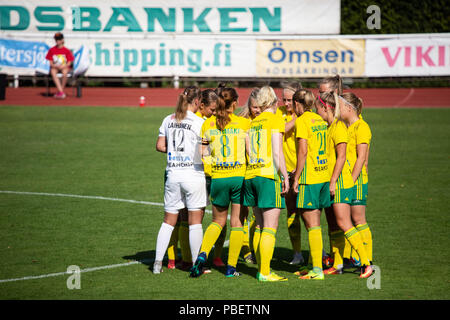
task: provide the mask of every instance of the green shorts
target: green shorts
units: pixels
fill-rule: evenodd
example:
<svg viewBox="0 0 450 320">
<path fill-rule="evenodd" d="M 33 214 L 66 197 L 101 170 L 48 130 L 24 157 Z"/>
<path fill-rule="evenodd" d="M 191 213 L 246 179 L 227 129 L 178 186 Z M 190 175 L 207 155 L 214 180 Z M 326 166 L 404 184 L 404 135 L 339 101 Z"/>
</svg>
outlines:
<svg viewBox="0 0 450 320">
<path fill-rule="evenodd" d="M 242 204 L 242 193 L 244 181 L 244 177 L 227 177 L 225 178 L 217 178 L 211 180 L 211 190 L 210 195 L 212 204 L 219 207 L 228 208 L 230 202 L 233 204 Z"/>
<path fill-rule="evenodd" d="M 315 209 L 319 209 L 326 208 L 331 206 L 330 200 L 329 182 L 323 183 L 306 185 L 308 184 L 300 184 L 298 188 L 299 192 L 297 198 L 297 208 L 314 210 Z"/>
<path fill-rule="evenodd" d="M 353 192 L 353 199 L 351 203 L 352 206 L 361 205 L 367 205 L 368 189 L 368 185 L 367 183 L 365 184 L 357 184 L 352 188 Z"/>
<path fill-rule="evenodd" d="M 342 188 L 336 188 L 334 197 L 331 197 L 330 202 L 331 200 L 331 204 L 336 203 L 342 203 L 351 204 L 353 199 L 353 187 L 351 188 L 346 189 Z"/>
<path fill-rule="evenodd" d="M 281 195 L 282 188 L 281 183 L 271 179 L 257 176 L 244 182 L 244 200 L 243 202 L 244 206 L 252 207 L 256 206 L 261 209 L 276 208 L 285 208 L 285 199 Z"/>
</svg>

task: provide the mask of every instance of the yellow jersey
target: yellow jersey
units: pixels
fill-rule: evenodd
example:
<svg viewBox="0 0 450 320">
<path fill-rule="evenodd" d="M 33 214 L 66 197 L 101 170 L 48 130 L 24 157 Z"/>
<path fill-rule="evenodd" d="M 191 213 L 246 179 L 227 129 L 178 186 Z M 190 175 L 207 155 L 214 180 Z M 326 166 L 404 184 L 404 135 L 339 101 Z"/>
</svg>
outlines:
<svg viewBox="0 0 450 320">
<path fill-rule="evenodd" d="M 328 163 L 330 179 L 333 173 L 336 162 L 337 157 L 336 150 L 336 146 L 341 143 L 348 143 L 348 133 L 346 125 L 341 121 L 335 119 L 332 124 L 328 127 L 327 134 L 327 147 Z M 349 164 L 346 158 L 340 175 L 336 183 L 336 188 L 347 189 L 352 188 L 354 184 L 351 174 L 351 172 Z"/>
<path fill-rule="evenodd" d="M 202 139 L 208 141 L 211 152 L 211 176 L 213 179 L 220 178 L 240 176 L 244 177 L 246 169 L 246 154 L 245 141 L 250 124 L 250 120 L 230 113 L 230 121 L 222 131 L 217 128 L 216 117 L 212 116 L 206 120 L 203 124 L 201 132 Z"/>
<path fill-rule="evenodd" d="M 268 178 L 277 181 L 281 181 L 279 174 L 274 164 L 272 150 L 272 133 L 285 133 L 285 125 L 284 121 L 280 115 L 276 115 L 269 111 L 262 112 L 262 113 L 253 119 L 248 133 L 250 147 L 249 145 L 248 155 L 247 170 L 245 178 L 250 179 L 258 176 Z"/>
<path fill-rule="evenodd" d="M 295 134 L 295 126 L 289 131 L 285 132 L 283 139 L 283 151 L 285 158 L 287 172 L 291 172 L 296 169 L 297 161 L 297 146 Z M 285 124 L 293 119 L 293 115 L 288 113 L 285 106 L 283 106 L 278 108 L 276 114 L 281 116 L 283 119 Z"/>
<path fill-rule="evenodd" d="M 347 157 L 350 167 L 350 169 L 352 172 L 357 159 L 357 145 L 365 143 L 368 145 L 368 151 L 369 151 L 372 135 L 369 125 L 361 118 L 355 122 L 351 125 L 348 128 L 349 141 L 347 145 Z M 362 183 L 364 184 L 368 183 L 368 176 L 366 166 L 364 163 L 360 176 L 362 177 Z"/>
<path fill-rule="evenodd" d="M 201 118 L 205 120 L 208 119 L 207 117 L 202 115 L 199 111 L 198 111 L 194 114 Z"/>
<path fill-rule="evenodd" d="M 308 149 L 307 156 L 303 169 L 298 182 L 300 184 L 317 184 L 327 182 L 330 180 L 328 167 L 327 146 L 327 131 L 328 125 L 319 115 L 310 111 L 305 111 L 298 119 L 297 117 L 295 126 L 296 130 L 296 139 L 301 138 L 307 140 Z"/>
</svg>

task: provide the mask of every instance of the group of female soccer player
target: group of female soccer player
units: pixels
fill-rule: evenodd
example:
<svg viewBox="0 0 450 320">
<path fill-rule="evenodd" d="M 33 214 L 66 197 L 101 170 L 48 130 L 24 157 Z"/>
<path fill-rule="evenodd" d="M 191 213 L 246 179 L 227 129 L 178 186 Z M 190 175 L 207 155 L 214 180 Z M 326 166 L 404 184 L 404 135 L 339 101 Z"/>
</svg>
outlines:
<svg viewBox="0 0 450 320">
<path fill-rule="evenodd" d="M 301 264 L 300 270 L 295 273 L 302 279 L 324 279 L 324 274 L 342 274 L 345 265 L 359 266 L 361 279 L 372 275 L 372 238 L 365 216 L 368 177 L 367 172 L 371 131 L 361 115 L 362 100 L 350 92 L 343 93 L 340 76 L 324 78 L 319 84 L 319 94 L 315 96 L 296 82 L 283 86 L 283 105 L 279 107 L 279 101 L 272 87 L 266 86 L 252 91 L 245 107 L 235 116 L 235 111 L 238 106 L 238 95 L 236 89 L 220 86 L 215 90 L 208 89 L 202 92 L 195 86 L 186 88 L 180 96 L 174 113 L 166 117 L 161 125 L 156 149 L 167 154 L 166 177 L 164 187 L 164 220 L 158 233 L 153 273 L 161 273 L 164 253 L 176 243 L 174 228 L 187 223 L 189 248 L 184 250 L 181 242 L 183 261 L 193 263 L 189 273 L 191 277 L 198 277 L 209 270 L 206 266 L 209 254 L 215 245 L 214 265 L 224 265 L 220 258 L 228 217 L 228 209 L 231 204 L 230 221 L 231 227 L 225 277 L 235 277 L 241 274 L 235 269 L 243 246 L 247 248 L 247 261 L 255 260 L 258 265 L 257 280 L 262 281 L 287 281 L 271 270 L 270 265 L 274 251 L 279 218 L 282 209 L 287 208 L 287 223 L 294 254 L 291 264 Z M 324 260 L 322 234 L 320 219 L 322 208 L 326 213 L 332 258 Z M 310 253 L 308 263 L 302 258 L 300 238 L 300 218 L 307 229 Z M 202 222 L 205 208 L 210 199 L 212 206 L 212 221 L 203 235 Z M 169 268 L 174 268 L 176 254 L 169 252 Z M 247 233 L 249 221 L 253 221 L 253 232 Z M 254 218 L 247 216 L 251 206 Z"/>
</svg>

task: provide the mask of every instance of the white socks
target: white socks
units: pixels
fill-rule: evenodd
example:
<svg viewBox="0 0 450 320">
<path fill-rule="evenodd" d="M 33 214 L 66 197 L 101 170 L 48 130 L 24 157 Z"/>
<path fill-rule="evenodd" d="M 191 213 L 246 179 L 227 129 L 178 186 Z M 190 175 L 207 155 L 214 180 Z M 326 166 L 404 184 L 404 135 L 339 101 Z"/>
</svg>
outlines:
<svg viewBox="0 0 450 320">
<path fill-rule="evenodd" d="M 156 250 L 155 261 L 162 261 L 167 250 L 174 227 L 168 224 L 163 222 L 161 226 L 157 237 Z M 202 224 L 198 224 L 194 225 L 189 225 L 189 242 L 192 255 L 192 260 L 194 263 L 197 258 L 202 243 L 203 237 L 203 233 Z"/>
<path fill-rule="evenodd" d="M 174 227 L 168 224 L 163 222 L 161 226 L 157 237 L 156 250 L 155 261 L 162 261 L 164 257 L 166 250 L 167 250 Z"/>
<path fill-rule="evenodd" d="M 203 233 L 202 224 L 196 224 L 194 225 L 190 225 L 189 228 L 189 242 L 192 256 L 192 260 L 194 264 L 196 260 L 200 250 L 203 238 Z"/>
</svg>

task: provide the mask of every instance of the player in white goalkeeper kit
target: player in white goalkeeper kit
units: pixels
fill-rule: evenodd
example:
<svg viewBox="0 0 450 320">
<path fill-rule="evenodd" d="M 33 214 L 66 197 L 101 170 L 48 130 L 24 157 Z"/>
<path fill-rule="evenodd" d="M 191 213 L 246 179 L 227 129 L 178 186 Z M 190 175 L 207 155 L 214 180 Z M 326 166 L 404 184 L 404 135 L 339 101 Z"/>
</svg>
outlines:
<svg viewBox="0 0 450 320">
<path fill-rule="evenodd" d="M 176 112 L 166 117 L 160 128 L 156 147 L 157 151 L 167 153 L 167 165 L 166 170 L 167 178 L 164 188 L 164 204 L 165 216 L 157 237 L 156 252 L 153 270 L 155 274 L 162 272 L 162 261 L 178 218 L 179 210 L 187 207 L 189 218 L 189 241 L 192 257 L 192 261 L 196 261 L 203 237 L 202 222 L 204 210 L 207 204 L 207 198 L 206 183 L 201 154 L 201 128 L 204 120 L 194 114 L 197 110 L 200 94 L 200 89 L 194 86 L 185 89 L 179 98 L 177 105 Z"/>
</svg>

